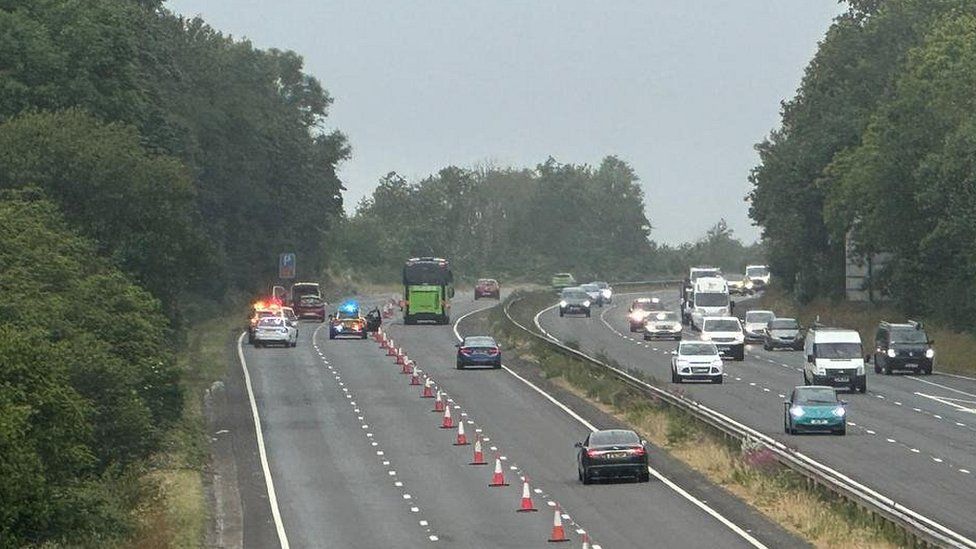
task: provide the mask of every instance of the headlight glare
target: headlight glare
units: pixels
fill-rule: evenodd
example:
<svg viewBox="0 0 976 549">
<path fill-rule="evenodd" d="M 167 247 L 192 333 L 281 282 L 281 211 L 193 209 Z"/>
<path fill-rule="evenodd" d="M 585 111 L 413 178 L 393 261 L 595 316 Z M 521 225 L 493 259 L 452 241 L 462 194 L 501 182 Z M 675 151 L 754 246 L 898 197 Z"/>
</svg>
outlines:
<svg viewBox="0 0 976 549">
<path fill-rule="evenodd" d="M 930 349 L 927 349 L 925 353 L 926 358 L 930 358 L 928 359 L 934 358 L 935 353 L 934 349 Z"/>
<path fill-rule="evenodd" d="M 890 348 L 887 351 L 887 356 L 892 358 L 896 356 L 896 353 L 894 349 Z"/>
<path fill-rule="evenodd" d="M 794 418 L 798 418 L 804 416 L 804 412 L 802 408 L 794 405 L 789 409 L 790 413 Z"/>
</svg>

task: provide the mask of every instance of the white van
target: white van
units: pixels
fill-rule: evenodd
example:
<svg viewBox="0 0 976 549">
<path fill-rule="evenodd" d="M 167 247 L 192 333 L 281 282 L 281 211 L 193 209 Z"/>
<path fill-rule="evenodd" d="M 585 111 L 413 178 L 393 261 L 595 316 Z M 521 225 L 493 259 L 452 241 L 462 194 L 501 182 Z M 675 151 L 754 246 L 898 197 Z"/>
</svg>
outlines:
<svg viewBox="0 0 976 549">
<path fill-rule="evenodd" d="M 701 330 L 704 318 L 714 316 L 722 317 L 731 315 L 730 296 L 727 282 L 724 278 L 714 277 L 706 277 L 696 280 L 691 303 L 691 321 L 694 328 Z"/>
<path fill-rule="evenodd" d="M 770 279 L 770 273 L 766 265 L 746 265 L 746 276 L 753 284 L 755 289 L 759 289 L 769 285 Z"/>
<path fill-rule="evenodd" d="M 863 348 L 858 332 L 850 329 L 834 328 L 816 326 L 810 329 L 806 337 L 804 350 L 805 358 L 803 376 L 805 385 L 828 385 L 836 387 L 846 387 L 853 391 L 866 392 L 866 380 Z"/>
</svg>

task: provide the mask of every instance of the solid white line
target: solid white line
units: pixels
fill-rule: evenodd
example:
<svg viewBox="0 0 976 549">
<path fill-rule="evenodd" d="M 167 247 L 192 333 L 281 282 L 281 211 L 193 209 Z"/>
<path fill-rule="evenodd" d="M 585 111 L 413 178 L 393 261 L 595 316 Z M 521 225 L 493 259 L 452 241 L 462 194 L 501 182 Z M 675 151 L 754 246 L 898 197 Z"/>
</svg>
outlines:
<svg viewBox="0 0 976 549">
<path fill-rule="evenodd" d="M 283 549 L 289 549 L 290 545 L 284 528 L 278 504 L 276 494 L 267 456 L 261 423 L 251 382 L 242 347 L 242 342 L 246 332 L 242 332 L 237 343 L 239 360 L 241 364 L 253 418 L 258 449 L 273 519 L 275 525 L 280 546 Z"/>
<path fill-rule="evenodd" d="M 754 547 L 762 549 L 767 549 L 767 546 L 709 506 L 686 491 L 653 468 L 648 466 L 649 472 L 677 493 L 713 517 L 745 540 Z M 592 432 L 597 431 L 596 427 L 566 405 L 530 381 L 515 372 L 503 364 L 502 369 L 528 386 Z M 476 310 L 463 315 L 456 320 L 454 327 L 455 336 L 460 340 L 458 329 L 459 321 L 481 310 Z"/>
<path fill-rule="evenodd" d="M 976 394 L 970 393 L 963 391 L 950 387 L 937 383 L 922 379 L 918 377 L 912 376 L 904 376 L 905 378 L 913 380 L 942 388 L 956 393 L 971 397 L 976 397 Z"/>
</svg>

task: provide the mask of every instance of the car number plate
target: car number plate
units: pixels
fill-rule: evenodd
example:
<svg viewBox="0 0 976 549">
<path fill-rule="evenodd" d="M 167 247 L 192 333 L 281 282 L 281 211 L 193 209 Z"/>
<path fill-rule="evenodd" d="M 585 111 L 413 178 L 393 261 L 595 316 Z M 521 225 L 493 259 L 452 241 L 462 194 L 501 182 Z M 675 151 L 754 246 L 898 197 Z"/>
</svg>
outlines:
<svg viewBox="0 0 976 549">
<path fill-rule="evenodd" d="M 840 382 L 847 382 L 849 381 L 849 377 L 845 376 L 840 376 L 835 378 L 835 381 Z"/>
<path fill-rule="evenodd" d="M 812 419 L 810 422 L 815 425 L 819 425 L 828 424 L 827 420 L 823 419 Z"/>
<path fill-rule="evenodd" d="M 618 452 L 614 453 L 610 453 L 606 456 L 611 459 L 619 459 L 623 458 L 627 456 L 627 454 L 623 452 Z"/>
<path fill-rule="evenodd" d="M 917 364 L 913 363 L 906 363 L 905 366 L 907 368 L 917 368 L 918 366 Z"/>
</svg>

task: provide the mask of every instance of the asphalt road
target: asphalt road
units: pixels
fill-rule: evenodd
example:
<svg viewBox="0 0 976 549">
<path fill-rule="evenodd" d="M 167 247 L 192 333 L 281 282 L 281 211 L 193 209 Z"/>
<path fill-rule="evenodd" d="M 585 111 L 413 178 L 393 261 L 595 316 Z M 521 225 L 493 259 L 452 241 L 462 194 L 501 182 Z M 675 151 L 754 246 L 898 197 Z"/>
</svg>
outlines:
<svg viewBox="0 0 976 549">
<path fill-rule="evenodd" d="M 489 488 L 492 466 L 471 466 L 472 446 L 453 446 L 457 431 L 440 429 L 442 415 L 431 412 L 433 406 L 372 340 L 330 340 L 318 324 L 302 324 L 298 348 L 242 349 L 259 418 L 268 474 L 273 480 L 273 500 L 244 489 L 244 546 L 266 547 L 279 527 L 293 547 L 419 547 L 437 544 L 452 547 L 519 548 L 548 546 L 555 505 L 559 506 L 571 546 L 578 546 L 584 529 L 596 547 L 736 547 L 797 545 L 801 543 L 715 487 L 688 480 L 688 492 L 714 495 L 718 501 L 710 513 L 662 481 L 582 486 L 576 475 L 574 443 L 589 431 L 581 421 L 612 422 L 589 409 L 585 420 L 559 407 L 507 370 L 458 371 L 454 367 L 454 332 L 452 326 L 405 326 L 395 320 L 384 327 L 415 362 L 450 396 L 455 420 L 464 420 L 469 438 L 484 436 L 487 459 L 502 457 L 508 487 Z M 521 476 L 530 479 L 537 513 L 516 513 L 522 491 Z M 242 448 L 242 477 L 253 480 L 260 475 L 253 449 Z M 455 301 L 454 317 L 491 304 L 458 297 Z M 280 522 L 269 518 L 273 506 L 279 510 Z"/>
<path fill-rule="evenodd" d="M 976 509 L 976 380 L 937 373 L 931 376 L 877 375 L 868 367 L 868 393 L 843 396 L 849 401 L 848 436 L 790 436 L 783 434 L 783 400 L 793 387 L 802 384 L 802 352 L 763 350 L 761 344 L 747 345 L 747 356 L 743 362 L 726 361 L 726 379 L 723 385 L 682 384 L 681 389 L 696 400 L 739 421 L 780 440 L 918 512 L 970 537 L 976 537 L 976 521 L 972 520 Z M 603 352 L 626 368 L 635 368 L 662 381 L 670 379 L 670 353 L 676 346 L 674 342 L 643 341 L 641 334 L 630 333 L 626 315 L 627 305 L 639 295 L 618 296 L 613 305 L 596 309 L 590 318 L 558 316 L 558 310 L 548 310 L 538 317 L 543 329 L 562 341 L 576 341 L 585 352 Z M 656 295 L 677 311 L 677 290 L 666 290 L 642 295 Z M 686 331 L 685 337 L 696 338 L 694 333 Z"/>
</svg>

